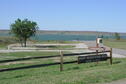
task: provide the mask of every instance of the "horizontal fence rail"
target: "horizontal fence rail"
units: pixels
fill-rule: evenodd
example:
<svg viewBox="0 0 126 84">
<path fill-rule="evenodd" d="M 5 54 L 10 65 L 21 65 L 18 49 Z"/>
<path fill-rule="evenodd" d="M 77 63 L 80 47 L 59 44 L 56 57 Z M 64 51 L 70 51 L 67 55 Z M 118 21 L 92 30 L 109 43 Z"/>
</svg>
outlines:
<svg viewBox="0 0 126 84">
<path fill-rule="evenodd" d="M 78 63 L 78 60 L 71 61 L 67 62 L 69 61 L 65 62 L 63 61 L 63 57 L 74 56 L 83 55 L 87 55 L 94 54 L 98 55 L 98 53 L 105 53 L 109 52 L 110 53 L 110 57 L 107 58 L 110 58 L 110 62 L 112 65 L 112 50 L 113 49 L 102 52 L 97 52 L 99 51 L 95 52 L 91 52 L 81 53 L 77 53 L 63 54 L 62 50 L 61 52 L 60 50 L 60 55 L 45 56 L 30 57 L 26 58 L 11 59 L 9 60 L 1 60 L 0 63 L 12 62 L 16 61 L 20 61 L 34 59 L 49 58 L 60 57 L 60 62 L 51 63 L 45 64 L 39 64 L 26 66 L 11 68 L 6 68 L 0 69 L 0 72 L 9 71 L 17 70 L 24 69 L 34 68 L 43 67 L 54 65 L 60 65 L 60 71 L 63 71 L 63 64 L 69 64 L 74 63 Z"/>
<path fill-rule="evenodd" d="M 45 67 L 53 65 L 59 65 L 60 63 L 61 62 L 57 62 L 55 63 L 43 64 L 34 65 L 26 66 L 21 67 L 11 68 L 0 69 L 0 72 L 9 71 L 18 70 L 25 69 L 36 68 L 41 67 Z M 62 63 L 65 64 L 77 63 L 77 61 L 71 61 L 67 62 Z"/>
<path fill-rule="evenodd" d="M 41 56 L 33 57 L 21 58 L 15 59 L 5 60 L 1 60 L 0 63 L 4 63 L 8 62 L 19 61 L 26 60 L 35 59 L 46 58 L 50 58 L 59 57 L 61 55 L 54 55 L 52 56 Z M 63 54 L 64 58 L 66 56 L 70 56 L 83 55 L 92 54 L 96 54 L 96 52 L 85 52 L 87 53 L 75 53 L 67 54 Z M 111 51 L 106 51 L 102 52 L 97 52 L 98 53 L 102 53 L 109 52 Z"/>
</svg>

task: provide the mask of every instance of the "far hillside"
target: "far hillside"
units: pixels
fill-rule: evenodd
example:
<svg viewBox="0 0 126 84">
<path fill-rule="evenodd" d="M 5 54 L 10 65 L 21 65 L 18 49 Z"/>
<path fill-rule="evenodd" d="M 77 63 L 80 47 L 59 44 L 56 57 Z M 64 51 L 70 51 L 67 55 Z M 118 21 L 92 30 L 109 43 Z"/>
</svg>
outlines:
<svg viewBox="0 0 126 84">
<path fill-rule="evenodd" d="M 36 32 L 38 33 L 36 34 L 61 34 L 74 35 L 112 35 L 116 32 L 107 32 L 93 31 L 54 31 L 44 30 L 40 30 Z M 9 33 L 9 30 L 0 30 L 0 35 L 4 34 L 2 35 L 4 35 Z M 126 35 L 126 33 L 123 33 L 117 32 L 121 35 Z"/>
</svg>

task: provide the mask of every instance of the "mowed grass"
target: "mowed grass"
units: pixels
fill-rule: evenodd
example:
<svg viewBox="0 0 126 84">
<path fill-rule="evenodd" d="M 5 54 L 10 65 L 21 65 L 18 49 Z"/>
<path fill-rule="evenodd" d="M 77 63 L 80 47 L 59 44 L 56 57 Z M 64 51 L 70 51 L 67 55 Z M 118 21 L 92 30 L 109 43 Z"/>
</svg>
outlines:
<svg viewBox="0 0 126 84">
<path fill-rule="evenodd" d="M 9 44 L 13 44 L 18 42 L 16 38 L 9 36 L 0 36 L 0 49 L 7 49 L 7 47 Z"/>
<path fill-rule="evenodd" d="M 126 39 L 116 40 L 111 40 L 113 39 L 109 40 L 104 40 L 104 44 L 107 46 L 114 48 L 125 49 L 126 51 Z"/>
<path fill-rule="evenodd" d="M 41 41 L 39 41 L 33 40 L 34 43 L 39 43 L 46 44 L 57 43 L 66 44 L 70 44 L 73 43 L 71 44 L 78 43 L 82 43 L 79 41 L 66 41 L 54 40 Z"/>
<path fill-rule="evenodd" d="M 117 58 L 113 59 L 113 65 L 111 65 L 109 64 L 109 60 L 107 61 L 96 63 L 87 63 L 79 64 L 75 63 L 71 64 L 64 64 L 64 71 L 60 72 L 59 69 L 59 65 L 50 66 L 46 67 L 42 67 L 25 69 L 12 71 L 0 72 L 0 84 L 99 84 L 97 83 L 101 84 L 106 82 L 110 82 L 116 80 L 124 78 L 126 78 L 126 59 L 120 59 L 122 58 L 116 59 Z M 59 61 L 59 58 L 53 58 L 49 59 L 33 59 L 25 61 L 22 62 L 27 62 L 29 63 L 22 63 L 12 64 L 8 65 L 0 64 L 0 68 L 9 68 L 20 67 L 25 66 L 42 64 L 47 63 L 54 63 Z M 0 54 L 1 57 L 0 60 L 4 60 L 9 56 L 13 58 L 23 57 L 32 56 L 41 56 L 56 55 L 60 53 L 52 52 L 17 52 L 15 53 L 8 53 Z M 66 61 L 75 60 L 78 58 L 76 57 L 65 57 L 64 60 Z M 31 61 L 31 63 L 30 63 L 27 61 Z M 3 55 L 3 59 L 2 57 Z"/>
<path fill-rule="evenodd" d="M 70 49 L 76 47 L 74 46 L 69 45 L 67 46 L 56 46 L 52 49 Z"/>
<path fill-rule="evenodd" d="M 10 44 L 4 43 L 0 43 L 0 49 L 7 49 L 7 46 Z"/>
<path fill-rule="evenodd" d="M 75 47 L 76 46 L 68 45 L 61 45 L 63 46 L 59 45 L 54 45 L 56 46 L 39 46 L 35 47 L 37 48 L 50 49 L 60 50 L 61 49 L 74 49 Z"/>
<path fill-rule="evenodd" d="M 42 52 L 38 51 L 34 51 L 32 52 L 18 52 L 4 53 L 0 53 L 0 60 L 12 59 L 21 58 L 32 57 L 41 56 L 45 56 L 56 55 L 60 53 L 58 52 Z M 65 53 L 66 53 L 66 52 L 65 51 Z"/>
</svg>

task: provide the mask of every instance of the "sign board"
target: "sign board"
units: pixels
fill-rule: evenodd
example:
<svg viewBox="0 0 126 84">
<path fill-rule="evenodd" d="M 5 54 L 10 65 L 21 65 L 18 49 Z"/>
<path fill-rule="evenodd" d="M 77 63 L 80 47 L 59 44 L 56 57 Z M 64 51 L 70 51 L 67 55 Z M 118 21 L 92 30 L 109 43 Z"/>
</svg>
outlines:
<svg viewBox="0 0 126 84">
<path fill-rule="evenodd" d="M 84 56 L 79 56 L 78 59 L 78 63 L 87 63 L 92 62 L 105 61 L 110 58 L 106 55 L 108 54 L 98 54 L 100 55 L 96 55 Z"/>
</svg>

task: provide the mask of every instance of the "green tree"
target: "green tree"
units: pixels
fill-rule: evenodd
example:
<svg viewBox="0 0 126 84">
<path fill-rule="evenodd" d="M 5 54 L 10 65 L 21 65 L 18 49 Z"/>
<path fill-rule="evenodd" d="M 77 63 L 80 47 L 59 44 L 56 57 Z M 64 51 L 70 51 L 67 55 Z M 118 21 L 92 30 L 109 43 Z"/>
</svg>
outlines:
<svg viewBox="0 0 126 84">
<path fill-rule="evenodd" d="M 19 43 L 20 42 L 22 47 L 26 47 L 26 46 L 27 38 L 28 40 L 31 36 L 35 36 L 36 32 L 38 29 L 37 23 L 32 21 L 27 20 L 29 19 L 20 20 L 22 19 L 17 19 L 15 22 L 10 25 L 11 34 L 12 34 L 19 39 Z"/>
<path fill-rule="evenodd" d="M 120 38 L 121 38 L 119 33 L 116 32 L 115 34 L 115 38 L 116 40 L 120 40 Z"/>
</svg>

